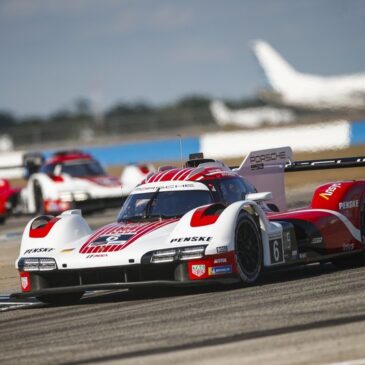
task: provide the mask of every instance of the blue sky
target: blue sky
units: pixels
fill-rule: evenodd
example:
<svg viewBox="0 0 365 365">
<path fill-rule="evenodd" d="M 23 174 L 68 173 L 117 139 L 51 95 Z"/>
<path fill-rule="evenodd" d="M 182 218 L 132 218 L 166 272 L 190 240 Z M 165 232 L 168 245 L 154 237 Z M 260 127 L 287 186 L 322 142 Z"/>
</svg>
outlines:
<svg viewBox="0 0 365 365">
<path fill-rule="evenodd" d="M 212 97 L 238 99 L 254 95 L 256 90 L 265 85 L 265 80 L 250 50 L 250 41 L 259 38 L 265 39 L 299 70 L 326 75 L 365 71 L 365 0 L 311 0 L 307 1 L 281 0 L 180 0 L 0 0 L 0 110 L 6 110 L 19 115 L 47 115 L 60 109 L 70 107 L 75 99 L 81 97 L 93 98 L 101 109 L 105 109 L 120 101 L 146 101 L 155 104 L 165 104 L 191 93 L 205 94 Z"/>
</svg>

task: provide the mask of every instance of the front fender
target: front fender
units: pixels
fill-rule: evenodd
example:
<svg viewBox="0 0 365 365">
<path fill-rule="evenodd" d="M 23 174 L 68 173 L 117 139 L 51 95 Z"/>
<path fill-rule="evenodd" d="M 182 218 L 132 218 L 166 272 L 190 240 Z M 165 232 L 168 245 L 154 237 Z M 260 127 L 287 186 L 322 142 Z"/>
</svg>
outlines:
<svg viewBox="0 0 365 365">
<path fill-rule="evenodd" d="M 56 217 L 52 217 L 47 224 L 39 228 L 35 228 L 37 221 L 42 217 L 37 217 L 28 222 L 24 230 L 21 241 L 19 257 L 16 262 L 16 269 L 19 258 L 24 256 L 31 257 L 46 257 L 48 256 L 53 257 L 59 253 L 61 249 L 74 248 L 75 242 L 91 234 L 92 230 L 80 214 L 76 211 L 68 211 Z"/>
<path fill-rule="evenodd" d="M 194 242 L 204 244 L 208 243 L 206 251 L 207 255 L 217 254 L 220 247 L 225 246 L 226 251 L 233 251 L 235 247 L 235 229 L 237 220 L 240 212 L 245 211 L 249 214 L 256 215 L 259 222 L 263 246 L 264 256 L 264 262 L 265 266 L 270 265 L 269 239 L 269 235 L 281 230 L 280 226 L 274 223 L 268 221 L 264 212 L 260 206 L 254 201 L 245 200 L 233 203 L 224 209 L 220 211 L 216 219 L 211 219 L 212 223 L 202 225 L 192 224 L 193 218 L 200 209 L 210 207 L 211 205 L 197 208 L 185 214 L 178 223 L 169 237 L 168 242 L 172 244 L 181 246 L 185 243 L 190 243 Z"/>
</svg>

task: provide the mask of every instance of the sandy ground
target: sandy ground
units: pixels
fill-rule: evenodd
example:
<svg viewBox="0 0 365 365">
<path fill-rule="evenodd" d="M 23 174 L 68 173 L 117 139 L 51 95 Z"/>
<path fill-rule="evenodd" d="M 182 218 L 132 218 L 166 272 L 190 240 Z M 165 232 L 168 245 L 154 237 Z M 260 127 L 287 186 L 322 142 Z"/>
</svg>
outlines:
<svg viewBox="0 0 365 365">
<path fill-rule="evenodd" d="M 14 265 L 17 257 L 19 253 L 19 244 L 16 240 L 11 242 L 1 242 L 0 245 L 1 249 L 0 264 L 0 293 L 10 293 L 18 290 L 20 286 L 18 277 L 18 273 Z"/>
</svg>

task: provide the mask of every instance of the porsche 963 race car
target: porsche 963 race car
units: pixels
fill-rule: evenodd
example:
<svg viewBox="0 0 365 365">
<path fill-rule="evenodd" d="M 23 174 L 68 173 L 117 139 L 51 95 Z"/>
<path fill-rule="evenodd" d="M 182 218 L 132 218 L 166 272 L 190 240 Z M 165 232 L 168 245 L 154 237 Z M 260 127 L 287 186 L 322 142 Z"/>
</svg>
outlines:
<svg viewBox="0 0 365 365">
<path fill-rule="evenodd" d="M 116 177 L 108 175 L 97 160 L 89 154 L 79 150 L 67 150 L 56 152 L 45 161 L 42 155 L 38 153 L 30 153 L 25 155 L 24 162 L 27 172 L 27 186 L 20 191 L 17 201 L 17 206 L 13 209 L 15 213 L 49 213 L 54 214 L 74 208 L 79 208 L 85 211 L 93 211 L 111 207 L 116 207 L 120 206 L 122 199 L 121 183 Z"/>
<path fill-rule="evenodd" d="M 57 216 L 40 216 L 30 221 L 25 228 L 16 267 L 20 273 L 22 292 L 13 295 L 17 297 L 36 297 L 43 302 L 58 303 L 78 300 L 85 291 L 94 290 L 175 285 L 194 285 L 241 282 L 247 284 L 255 283 L 263 271 L 275 268 L 321 261 L 332 261 L 339 265 L 362 259 L 364 251 L 364 227 L 365 181 L 342 181 L 325 184 L 316 188 L 309 206 L 301 209 L 287 210 L 284 187 L 284 171 L 292 171 L 364 165 L 364 158 L 353 158 L 331 161 L 307 161 L 293 162 L 291 148 L 285 147 L 250 153 L 239 168 L 232 169 L 217 161 L 206 159 L 200 156 L 187 162 L 184 168 L 161 168 L 158 172 L 152 173 L 133 190 L 125 202 L 116 221 L 92 232 L 78 210 L 70 210 Z"/>
</svg>

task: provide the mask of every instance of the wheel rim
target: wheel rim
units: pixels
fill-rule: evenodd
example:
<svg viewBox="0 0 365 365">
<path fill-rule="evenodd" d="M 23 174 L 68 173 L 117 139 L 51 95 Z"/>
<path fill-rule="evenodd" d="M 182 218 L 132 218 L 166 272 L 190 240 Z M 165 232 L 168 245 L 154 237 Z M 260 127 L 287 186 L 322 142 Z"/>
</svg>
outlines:
<svg viewBox="0 0 365 365">
<path fill-rule="evenodd" d="M 249 221 L 241 223 L 237 231 L 237 259 L 240 267 L 243 273 L 249 277 L 255 276 L 259 268 L 260 259 L 260 255 L 259 242 L 257 238 L 257 234 L 254 228 Z"/>
</svg>

